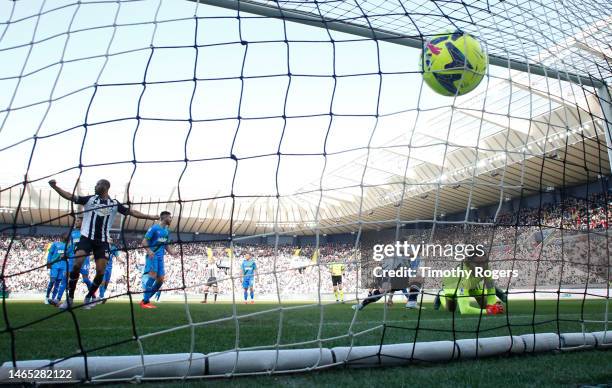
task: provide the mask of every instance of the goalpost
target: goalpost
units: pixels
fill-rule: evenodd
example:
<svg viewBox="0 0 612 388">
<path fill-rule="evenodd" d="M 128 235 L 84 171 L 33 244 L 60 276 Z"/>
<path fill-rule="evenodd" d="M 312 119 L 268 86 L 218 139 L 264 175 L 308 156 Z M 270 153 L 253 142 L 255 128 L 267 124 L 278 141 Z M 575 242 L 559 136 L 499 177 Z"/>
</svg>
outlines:
<svg viewBox="0 0 612 388">
<path fill-rule="evenodd" d="M 26 228 L 48 225 L 71 227 L 75 208 L 35 189 L 53 177 L 77 192 L 102 174 L 114 182 L 127 182 L 123 201 L 148 213 L 171 209 L 180 256 L 174 287 L 184 301 L 186 324 L 157 331 L 142 331 L 131 313 L 132 338 L 89 349 L 81 340 L 77 315 L 71 311 L 79 348 L 73 353 L 27 361 L 18 356 L 16 343 L 29 327 L 53 320 L 58 313 L 16 324 L 3 294 L 4 338 L 8 338 L 0 382 L 12 382 L 15 369 L 50 371 L 72 370 L 69 381 L 101 382 L 207 378 L 304 372 L 343 366 L 386 366 L 470 359 L 502 355 L 610 347 L 609 312 L 611 268 L 608 228 L 612 142 L 611 54 L 607 37 L 612 33 L 612 13 L 597 1 L 558 2 L 397 0 L 360 1 L 168 0 L 67 1 L 60 3 L 42 0 L 34 2 L 4 2 L 0 7 L 0 76 L 0 166 L 0 231 L 9 243 L 2 253 L 1 281 L 10 288 L 33 272 L 18 267 L 13 244 Z M 361 312 L 355 309 L 345 331 L 333 335 L 325 330 L 329 267 L 334 255 L 320 252 L 320 247 L 342 241 L 342 260 L 355 268 L 349 302 L 363 300 L 374 245 L 403 240 L 463 243 L 469 238 L 488 243 L 494 269 L 523 271 L 517 280 L 499 280 L 497 286 L 511 298 L 533 300 L 533 318 L 517 323 L 510 310 L 502 327 L 508 335 L 491 336 L 483 315 L 469 338 L 454 326 L 448 330 L 425 324 L 418 309 L 415 326 L 389 320 L 386 304 L 379 322 L 360 323 Z M 487 49 L 490 67 L 480 87 L 465 96 L 439 97 L 426 87 L 418 61 L 425 41 L 436 34 L 459 30 L 475 35 Z M 226 250 L 230 276 L 224 280 L 232 306 L 229 315 L 203 318 L 190 309 L 189 296 L 206 281 L 189 276 L 192 247 L 215 245 L 216 251 Z M 254 312 L 239 311 L 240 289 L 236 252 L 252 243 L 273 247 L 259 273 L 278 307 Z M 315 283 L 315 302 L 287 306 L 285 290 L 297 287 L 290 257 L 281 252 L 284 245 L 313 246 L 299 273 Z M 241 345 L 241 323 L 267 314 L 279 315 L 275 342 Z M 217 324 L 234 324 L 235 344 L 219 352 L 197 347 L 198 331 Z M 286 315 L 311 310 L 321 316 L 311 339 L 285 341 Z M 183 330 L 190 331 L 190 341 L 181 353 L 148 354 L 143 342 Z M 554 332 L 539 330 L 535 305 L 541 295 L 557 300 Z M 586 203 L 586 226 L 566 215 L 566 201 L 580 184 L 575 207 Z M 125 242 L 127 232 L 141 233 L 147 225 L 127 217 L 113 226 Z M 562 317 L 563 294 L 582 300 L 580 317 Z M 439 279 L 425 279 L 419 301 L 432 301 L 441 285 Z M 603 198 L 594 228 L 590 197 L 596 185 Z M 129 343 L 139 350 L 131 355 L 98 355 Z M 129 284 L 124 295 L 131 307 L 139 297 L 139 284 Z M 590 315 L 583 305 L 590 300 L 602 301 L 603 311 Z M 422 340 L 422 333 L 438 330 L 451 340 Z M 127 274 L 139 247 L 125 247 Z M 453 263 L 423 260 L 431 268 L 448 269 Z M 408 339 L 389 343 L 390 330 L 411 333 L 391 337 Z M 532 328 L 521 335 L 513 332 L 522 324 Z M 566 322 L 579 330 L 563 332 Z M 377 340 L 359 342 L 371 334 Z"/>
</svg>

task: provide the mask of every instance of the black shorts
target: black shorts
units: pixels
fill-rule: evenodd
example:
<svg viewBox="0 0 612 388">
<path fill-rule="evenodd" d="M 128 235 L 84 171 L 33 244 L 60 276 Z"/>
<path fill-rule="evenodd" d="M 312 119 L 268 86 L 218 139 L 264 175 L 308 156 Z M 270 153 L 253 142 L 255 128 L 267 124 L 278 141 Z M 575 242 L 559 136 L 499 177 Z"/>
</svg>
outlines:
<svg viewBox="0 0 612 388">
<path fill-rule="evenodd" d="M 332 285 L 334 286 L 341 285 L 342 283 L 342 276 L 340 275 L 332 275 Z"/>
<path fill-rule="evenodd" d="M 217 287 L 218 286 L 216 277 L 209 277 L 206 283 L 206 287 L 207 286 Z"/>
<path fill-rule="evenodd" d="M 109 245 L 108 242 L 103 242 L 99 240 L 93 240 L 82 235 L 76 249 L 85 251 L 87 257 L 93 253 L 94 260 L 103 259 L 107 259 L 106 253 L 109 249 Z"/>
</svg>

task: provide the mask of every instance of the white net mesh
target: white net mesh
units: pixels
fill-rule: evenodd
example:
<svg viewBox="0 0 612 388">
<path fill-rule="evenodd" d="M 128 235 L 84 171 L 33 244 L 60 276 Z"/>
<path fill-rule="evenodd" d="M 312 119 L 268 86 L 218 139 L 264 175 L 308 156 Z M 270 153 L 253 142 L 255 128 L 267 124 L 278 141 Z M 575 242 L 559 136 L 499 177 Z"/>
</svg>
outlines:
<svg viewBox="0 0 612 388">
<path fill-rule="evenodd" d="M 327 348 L 469 338 L 499 334 L 607 330 L 608 313 L 603 304 L 590 308 L 591 298 L 608 306 L 610 277 L 609 238 L 610 113 L 611 4 L 597 1 L 366 1 L 203 1 L 117 1 L 7 1 L 0 4 L 0 219 L 3 235 L 3 283 L 16 294 L 44 290 L 49 276 L 39 256 L 49 237 L 30 237 L 73 226 L 74 206 L 47 188 L 46 181 L 53 178 L 68 191 L 84 195 L 99 177 L 110 179 L 112 196 L 149 215 L 168 209 L 175 215 L 171 228 L 178 254 L 166 259 L 167 273 L 162 295 L 179 296 L 185 317 L 147 328 L 147 320 L 132 311 L 142 292 L 141 273 L 145 258 L 140 242 L 151 222 L 127 216 L 114 226 L 123 252 L 108 287 L 113 299 L 130 301 L 114 313 L 121 335 L 103 337 L 106 325 L 94 325 L 76 311 L 11 317 L 11 309 L 4 309 L 3 362 L 34 358 L 82 361 L 71 357 L 132 354 L 138 367 L 123 369 L 121 359 L 88 366 L 78 380 L 218 375 L 327 367 L 332 364 L 359 363 L 363 358 Z M 376 316 L 334 306 L 330 279 L 333 263 L 344 263 L 346 300 L 357 304 L 367 293 L 373 246 L 398 240 L 447 244 L 484 243 L 490 251 L 491 269 L 518 270 L 520 276 L 495 282 L 504 295 L 554 298 L 558 308 L 544 317 L 520 310 L 509 320 L 482 322 L 483 316 L 464 320 L 478 325 L 457 329 L 429 317 L 398 318 L 385 308 Z M 493 64 L 479 88 L 464 96 L 439 97 L 423 83 L 419 44 L 435 34 L 457 30 L 471 33 L 485 46 Z M 19 341 L 35 328 L 63 319 L 73 327 L 67 346 L 27 353 Z M 254 289 L 270 305 L 242 311 L 241 261 L 248 252 L 259 266 Z M 221 301 L 232 303 L 211 311 L 191 305 L 208 283 L 207 262 L 216 263 Z M 173 362 L 170 358 L 144 359 L 154 353 L 185 353 L 188 369 L 149 375 L 139 367 L 145 363 Z M 264 370 L 238 363 L 238 353 L 247 350 L 272 350 Z M 442 283 L 432 277 L 420 282 L 419 301 L 431 301 Z M 559 302 L 562 295 L 582 300 L 582 305 L 565 316 Z M 412 347 L 411 354 L 376 351 L 394 361 L 424 359 Z M 279 350 L 313 348 L 305 357 L 308 365 L 293 364 L 295 357 Z M 421 265 L 444 270 L 457 265 L 453 261 L 423 259 Z M 228 367 L 211 367 L 225 356 Z"/>
</svg>

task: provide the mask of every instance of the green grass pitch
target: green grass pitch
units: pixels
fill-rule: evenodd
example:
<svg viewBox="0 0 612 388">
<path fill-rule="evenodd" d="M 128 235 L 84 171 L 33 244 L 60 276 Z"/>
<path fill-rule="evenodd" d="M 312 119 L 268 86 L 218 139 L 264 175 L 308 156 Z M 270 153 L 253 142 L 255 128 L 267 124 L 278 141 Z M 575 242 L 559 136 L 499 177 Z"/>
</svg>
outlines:
<svg viewBox="0 0 612 388">
<path fill-rule="evenodd" d="M 379 328 L 353 338 L 354 345 L 409 342 L 416 341 L 446 340 L 475 337 L 478 330 L 481 337 L 547 332 L 581 332 L 580 320 L 604 320 L 604 300 L 576 301 L 562 300 L 555 301 L 522 301 L 510 301 L 509 315 L 490 317 L 464 317 L 434 310 L 429 303 L 421 312 L 406 309 L 400 303 L 386 310 L 381 302 L 371 305 L 359 313 L 352 323 L 354 313 L 349 304 L 304 305 L 286 304 L 258 303 L 254 305 L 211 304 L 162 302 L 156 310 L 142 310 L 136 303 L 132 306 L 124 301 L 113 301 L 90 310 L 76 309 L 75 314 L 81 338 L 81 346 L 91 355 L 116 355 L 139 354 L 139 347 L 134 339 L 134 325 L 138 336 L 179 328 L 143 338 L 142 343 L 146 354 L 189 352 L 192 332 L 188 324 L 187 309 L 193 322 L 214 321 L 195 328 L 195 352 L 206 353 L 234 348 L 238 344 L 241 349 L 263 345 L 286 344 L 313 341 L 300 347 L 316 347 L 318 335 L 323 339 L 346 335 L 350 329 L 354 334 L 377 326 L 386 318 L 386 329 Z M 396 368 L 352 369 L 345 368 L 288 376 L 241 377 L 230 380 L 233 385 L 251 387 L 255 384 L 305 386 L 319 385 L 342 386 L 362 386 L 364 381 L 371 381 L 368 385 L 387 386 L 417 385 L 422 386 L 550 386 L 604 383 L 612 384 L 612 349 L 554 354 L 528 355 L 430 365 L 414 365 Z M 5 304 L 8 321 L 15 334 L 15 350 L 17 359 L 53 359 L 79 352 L 75 322 L 72 315 L 38 302 L 9 301 Z M 12 359 L 10 335 L 4 329 L 0 345 L 1 362 Z M 352 338 L 342 337 L 322 343 L 324 347 L 349 345 Z M 588 324 L 587 329 L 594 331 L 603 330 L 603 324 Z M 228 380 L 212 380 L 212 385 L 226 385 Z M 239 319 L 234 320 L 234 307 Z"/>
</svg>

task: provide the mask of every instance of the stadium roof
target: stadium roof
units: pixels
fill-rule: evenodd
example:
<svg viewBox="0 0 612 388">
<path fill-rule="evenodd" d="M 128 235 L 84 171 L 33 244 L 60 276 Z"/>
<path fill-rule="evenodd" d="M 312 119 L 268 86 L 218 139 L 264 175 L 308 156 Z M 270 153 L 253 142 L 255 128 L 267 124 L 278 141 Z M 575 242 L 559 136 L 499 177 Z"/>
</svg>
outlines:
<svg viewBox="0 0 612 388">
<path fill-rule="evenodd" d="M 508 198 L 579 184 L 611 173 L 600 114 L 595 108 L 595 96 L 574 95 L 572 104 L 563 100 L 562 93 L 548 95 L 524 89 L 517 74 L 512 83 L 496 79 L 495 94 L 487 96 L 488 107 L 485 114 L 477 107 L 484 102 L 485 94 L 455 105 L 455 109 L 440 109 L 421 113 L 417 120 L 414 112 L 398 113 L 388 117 L 393 120 L 404 121 L 414 129 L 378 146 L 355 151 L 350 159 L 343 158 L 336 166 L 332 157 L 321 181 L 304 185 L 297 193 L 277 199 L 273 196 L 233 198 L 226 196 L 177 203 L 179 193 L 175 188 L 167 198 L 133 194 L 130 199 L 144 212 L 155 213 L 166 208 L 182 216 L 181 229 L 186 232 L 228 233 L 233 218 L 232 230 L 237 234 L 270 233 L 276 227 L 279 232 L 313 234 L 318 218 L 322 234 L 356 231 L 360 219 L 366 229 L 392 226 L 398 218 L 406 222 L 431 219 L 472 208 L 502 202 Z M 47 188 L 28 184 L 26 188 L 18 221 L 26 223 L 38 223 L 58 217 L 69 212 L 68 204 Z M 0 221 L 11 222 L 23 185 L 2 191 Z M 128 229 L 144 229 L 146 225 L 143 221 L 128 219 Z M 125 202 L 127 190 L 115 187 L 112 193 Z M 68 217 L 49 222 L 54 225 L 68 225 Z M 535 114 L 530 121 L 525 115 L 530 105 Z M 508 104 L 511 89 L 512 104 Z"/>
<path fill-rule="evenodd" d="M 465 96 L 442 101 L 425 88 L 411 93 L 419 95 L 403 109 L 385 112 L 378 117 L 335 117 L 332 123 L 347 147 L 316 157 L 302 154 L 300 164 L 288 166 L 290 175 L 310 177 L 296 188 L 277 196 L 278 190 L 250 195 L 235 194 L 232 185 L 223 185 L 201 178 L 196 186 L 181 185 L 181 178 L 169 183 L 121 183 L 113 180 L 112 194 L 124 202 L 129 201 L 146 213 L 157 213 L 165 208 L 176 214 L 175 223 L 185 232 L 257 235 L 275 231 L 292 234 L 337 233 L 392 226 L 399 222 L 439 219 L 444 215 L 502 202 L 509 198 L 584 183 L 610 173 L 603 118 L 598 99 L 592 87 L 492 66 L 490 75 L 476 91 Z M 610 80 L 610 45 L 600 37 L 610 35 L 612 17 L 604 5 L 592 1 L 592 8 L 577 18 L 556 2 L 489 2 L 486 9 L 478 2 L 421 1 L 417 2 L 363 2 L 360 9 L 348 1 L 319 2 L 317 14 L 332 19 L 391 30 L 401 36 L 419 36 L 438 33 L 449 19 L 459 28 L 487 37 L 488 53 L 601 80 Z M 0 222 L 33 224 L 69 225 L 70 206 L 45 186 L 43 176 L 25 185 L 17 173 L 14 179 L 4 179 L 0 196 Z M 315 2 L 279 2 L 283 7 L 313 14 Z M 131 230 L 143 230 L 146 222 L 128 218 L 125 227 Z M 279 169 L 269 168 L 260 172 L 273 186 Z M 76 192 L 87 193 L 92 182 L 87 180 L 76 186 Z M 304 171 L 308 169 L 322 171 L 316 179 Z M 324 132 L 313 131 L 313 136 L 324 138 Z M 135 170 L 144 170 L 148 164 L 142 163 Z"/>
</svg>

